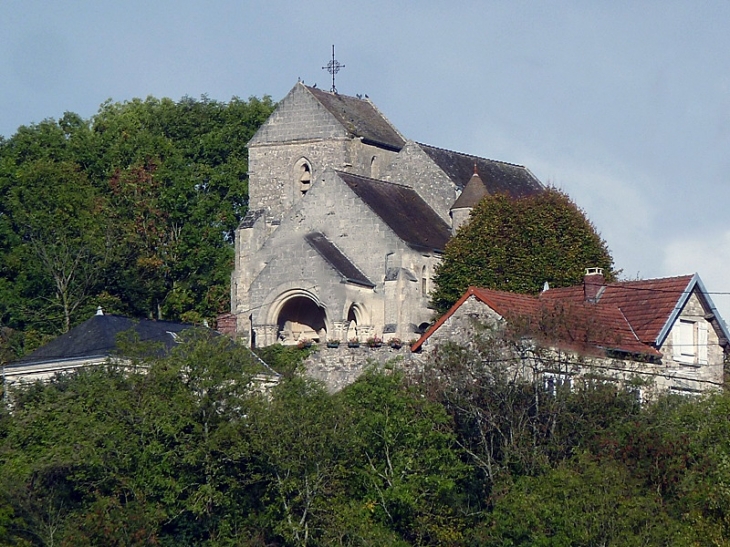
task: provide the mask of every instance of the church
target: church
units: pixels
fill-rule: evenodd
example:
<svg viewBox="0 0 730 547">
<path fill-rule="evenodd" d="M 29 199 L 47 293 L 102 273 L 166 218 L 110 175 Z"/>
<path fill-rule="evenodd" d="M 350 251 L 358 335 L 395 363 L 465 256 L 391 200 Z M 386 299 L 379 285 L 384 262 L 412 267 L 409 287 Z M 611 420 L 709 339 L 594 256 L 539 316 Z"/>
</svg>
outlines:
<svg viewBox="0 0 730 547">
<path fill-rule="evenodd" d="M 503 193 L 518 197 L 542 191 L 545 186 L 525 167 L 447 150 L 406 139 L 367 98 L 351 97 L 311 87 L 298 82 L 249 142 L 249 210 L 236 231 L 235 262 L 231 286 L 231 310 L 237 335 L 256 347 L 280 343 L 287 345 L 310 341 L 317 342 L 380 339 L 417 339 L 434 317 L 429 302 L 433 272 L 451 235 L 467 220 L 473 206 L 485 195 Z"/>
</svg>

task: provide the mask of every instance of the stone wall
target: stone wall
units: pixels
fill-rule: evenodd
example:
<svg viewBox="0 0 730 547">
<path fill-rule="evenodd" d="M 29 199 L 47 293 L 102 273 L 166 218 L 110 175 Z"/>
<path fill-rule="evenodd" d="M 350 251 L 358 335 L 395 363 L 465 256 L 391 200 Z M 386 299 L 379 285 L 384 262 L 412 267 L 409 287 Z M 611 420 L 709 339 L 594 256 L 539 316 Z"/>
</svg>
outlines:
<svg viewBox="0 0 730 547">
<path fill-rule="evenodd" d="M 422 292 L 423 285 L 430 291 L 431 276 L 439 257 L 411 250 L 333 171 L 328 170 L 321 179 L 315 180 L 307 194 L 282 218 L 280 226 L 253 255 L 246 257 L 246 265 L 239 263 L 240 271 L 262 266 L 248 285 L 243 286 L 243 276 L 238 281 L 236 308 L 240 315 L 250 309 L 255 324 L 268 324 L 272 321 L 270 306 L 280 294 L 297 287 L 308 290 L 322 303 L 331 322 L 345 322 L 350 304 L 358 303 L 365 312 L 364 324 L 373 326 L 373 333 L 382 336 L 387 324 L 390 333 L 404 339 L 413 338 L 418 325 L 431 320 L 432 312 L 428 307 L 428 295 Z M 321 231 L 376 285 L 373 289 L 345 282 L 303 238 L 310 231 Z M 400 285 L 390 291 L 386 289 L 387 270 L 407 269 L 413 281 L 400 281 Z M 242 320 L 240 330 L 247 328 Z"/>
<path fill-rule="evenodd" d="M 705 311 L 697 297 L 693 294 L 679 316 L 698 323 L 705 321 L 708 325 L 708 363 L 703 365 L 680 363 L 673 359 L 672 336 L 671 332 L 660 349 L 664 357 L 657 362 L 599 356 L 583 355 L 547 348 L 528 349 L 520 358 L 525 357 L 531 363 L 520 363 L 524 368 L 542 373 L 559 373 L 567 375 L 573 383 L 581 381 L 585 382 L 606 381 L 629 386 L 643 384 L 642 393 L 645 398 L 650 398 L 656 393 L 669 391 L 690 394 L 719 389 L 723 379 L 723 352 L 716 333 L 705 318 Z M 500 316 L 472 295 L 441 325 L 423 345 L 423 353 L 416 358 L 423 361 L 442 343 L 451 342 L 469 345 L 478 333 L 489 333 L 489 329 L 499 329 L 501 322 Z"/>
<path fill-rule="evenodd" d="M 330 348 L 319 346 L 307 359 L 304 364 L 305 370 L 307 375 L 324 383 L 330 392 L 337 392 L 352 383 L 363 373 L 371 367 L 383 367 L 388 366 L 408 368 L 415 365 L 407 345 L 397 350 L 386 346 L 379 348 L 371 348 L 364 346 L 357 348 L 348 348 L 345 343 L 338 348 Z"/>
<path fill-rule="evenodd" d="M 459 193 L 458 189 L 451 179 L 444 173 L 422 149 L 418 144 L 409 140 L 401 151 L 384 173 L 383 179 L 412 186 L 416 191 L 445 222 L 451 225 L 450 209 L 458 197 Z"/>
<path fill-rule="evenodd" d="M 684 390 L 690 392 L 700 389 L 702 384 L 708 382 L 719 384 L 723 382 L 724 368 L 724 352 L 719 342 L 719 338 L 712 324 L 706 317 L 706 311 L 696 293 L 691 295 L 665 340 L 659 349 L 663 354 L 664 371 L 665 377 L 661 377 L 656 380 L 667 388 L 673 387 L 679 391 Z M 694 358 L 678 359 L 675 355 L 675 333 L 680 327 L 680 320 L 690 321 L 694 326 L 694 335 L 695 353 Z M 698 337 L 700 328 L 705 330 L 707 338 L 703 343 L 707 349 L 707 363 L 701 363 L 698 358 L 700 341 Z"/>
</svg>

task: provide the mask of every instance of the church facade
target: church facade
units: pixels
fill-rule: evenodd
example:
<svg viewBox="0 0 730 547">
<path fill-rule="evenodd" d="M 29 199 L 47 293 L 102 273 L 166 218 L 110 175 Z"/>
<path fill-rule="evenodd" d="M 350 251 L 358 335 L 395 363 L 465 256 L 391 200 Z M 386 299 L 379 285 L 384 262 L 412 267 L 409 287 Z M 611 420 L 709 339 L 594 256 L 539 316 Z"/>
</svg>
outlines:
<svg viewBox="0 0 730 547">
<path fill-rule="evenodd" d="M 249 211 L 236 231 L 235 262 L 231 286 L 231 303 L 237 335 L 249 341 L 252 346 L 298 343 L 305 339 L 317 342 L 399 338 L 404 341 L 419 337 L 432 318 L 429 299 L 434 269 L 449 238 L 469 214 L 472 206 L 487 194 L 500 193 L 522 196 L 542 191 L 543 185 L 525 167 L 445 150 L 405 139 L 369 100 L 327 92 L 297 83 L 249 143 Z"/>
</svg>

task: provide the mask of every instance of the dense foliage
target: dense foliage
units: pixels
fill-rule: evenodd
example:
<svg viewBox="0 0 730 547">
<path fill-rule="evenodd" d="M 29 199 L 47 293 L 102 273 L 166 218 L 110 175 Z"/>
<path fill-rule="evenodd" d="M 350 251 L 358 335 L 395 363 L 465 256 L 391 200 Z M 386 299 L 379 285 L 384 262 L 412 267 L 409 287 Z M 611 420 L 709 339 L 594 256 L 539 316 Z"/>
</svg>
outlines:
<svg viewBox="0 0 730 547">
<path fill-rule="evenodd" d="M 160 545 L 361 546 L 402 545 L 498 546 L 569 545 L 726 545 L 730 540 L 730 396 L 722 393 L 695 400 L 666 398 L 640 407 L 633 395 L 599 383 L 551 393 L 538 384 L 514 380 L 506 363 L 486 346 L 445 348 L 419 375 L 406 375 L 394 369 L 371 372 L 341 392 L 333 395 L 311 381 L 289 373 L 270 392 L 262 392 L 253 378 L 262 371 L 249 352 L 223 340 L 191 339 L 167 358 L 144 359 L 87 370 L 13 392 L 12 412 L 0 412 L 0 543 L 4 545 Z M 271 355 L 288 367 L 299 349 Z"/>
<path fill-rule="evenodd" d="M 24 340 L 15 340 L 14 354 L 37 344 L 44 335 L 57 335 L 89 317 L 98 304 L 110 312 L 199 322 L 229 308 L 229 278 L 232 265 L 232 233 L 246 211 L 248 192 L 246 143 L 274 109 L 270 98 L 222 102 L 185 98 L 177 102 L 151 98 L 120 103 L 106 102 L 90 121 L 68 112 L 62 118 L 20 128 L 14 136 L 0 141 L 0 325 L 23 333 Z"/>
<path fill-rule="evenodd" d="M 473 210 L 469 220 L 447 244 L 442 262 L 437 268 L 435 278 L 437 288 L 432 295 L 432 303 L 439 313 L 447 311 L 471 285 L 520 293 L 538 293 L 546 281 L 553 287 L 562 287 L 580 284 L 587 267 L 602 267 L 608 281 L 614 279 L 613 260 L 606 245 L 584 214 L 565 194 L 552 187 L 541 193 L 517 199 L 501 194 L 486 197 Z"/>
</svg>

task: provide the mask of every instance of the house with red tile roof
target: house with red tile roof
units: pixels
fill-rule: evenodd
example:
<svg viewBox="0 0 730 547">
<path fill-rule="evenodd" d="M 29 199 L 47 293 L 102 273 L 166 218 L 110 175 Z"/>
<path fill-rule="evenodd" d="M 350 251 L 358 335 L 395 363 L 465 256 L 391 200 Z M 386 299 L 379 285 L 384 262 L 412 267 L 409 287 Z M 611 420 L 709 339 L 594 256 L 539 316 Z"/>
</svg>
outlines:
<svg viewBox="0 0 730 547">
<path fill-rule="evenodd" d="M 432 352 L 448 341 L 467 345 L 484 330 L 510 338 L 519 350 L 521 360 L 532 360 L 525 369 L 546 376 L 546 385 L 555 382 L 570 384 L 587 378 L 624 383 L 630 382 L 644 384 L 647 395 L 653 391 L 670 391 L 686 394 L 699 393 L 720 388 L 723 384 L 725 356 L 729 349 L 730 335 L 698 274 L 657 279 L 605 283 L 601 269 L 588 269 L 582 285 L 556 289 L 547 289 L 535 296 L 470 287 L 457 303 L 429 329 L 411 348 L 414 352 Z"/>
</svg>

